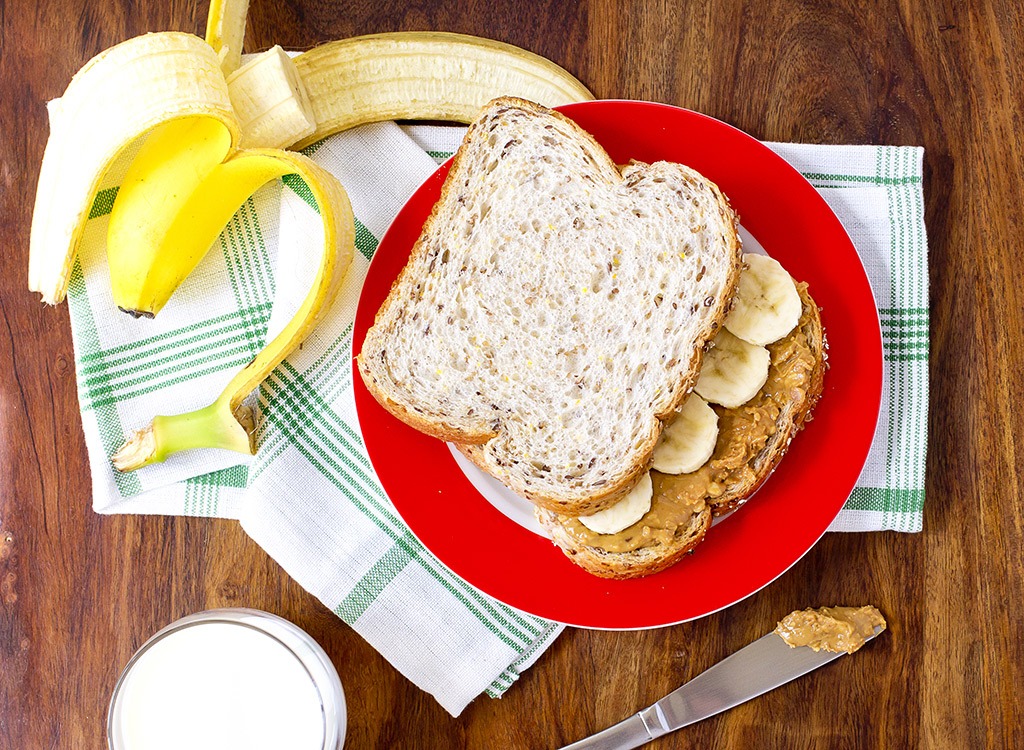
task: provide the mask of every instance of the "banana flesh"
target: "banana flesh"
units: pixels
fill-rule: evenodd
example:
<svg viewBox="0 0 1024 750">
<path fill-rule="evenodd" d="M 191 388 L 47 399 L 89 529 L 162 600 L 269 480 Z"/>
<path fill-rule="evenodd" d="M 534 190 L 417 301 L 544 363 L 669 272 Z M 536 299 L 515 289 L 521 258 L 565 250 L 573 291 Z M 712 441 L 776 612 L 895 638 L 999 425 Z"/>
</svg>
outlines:
<svg viewBox="0 0 1024 750">
<path fill-rule="evenodd" d="M 802 313 L 802 302 L 792 278 L 779 262 L 767 256 L 747 253 L 743 258 L 745 267 L 741 274 L 732 309 L 724 322 L 725 328 L 736 336 L 752 344 L 762 346 L 772 343 L 789 334 L 797 324 Z"/>
<path fill-rule="evenodd" d="M 231 101 L 240 125 L 242 148 L 283 148 L 312 135 L 316 130 L 316 123 L 306 90 L 293 61 L 280 46 L 276 46 L 256 56 L 230 75 L 227 80 Z"/>
<path fill-rule="evenodd" d="M 653 469 L 666 474 L 683 474 L 696 471 L 710 458 L 714 451 L 718 435 L 718 415 L 699 395 L 691 393 L 672 421 L 666 425 L 655 448 L 652 463 Z"/>
<path fill-rule="evenodd" d="M 207 18 L 206 41 L 216 54 L 223 73 L 226 77 L 240 66 L 249 0 L 211 0 Z"/>
<path fill-rule="evenodd" d="M 713 347 L 706 353 L 694 391 L 707 401 L 729 408 L 739 407 L 755 396 L 767 380 L 770 360 L 770 354 L 766 348 L 750 344 L 738 338 L 723 328 L 714 339 Z"/>
<path fill-rule="evenodd" d="M 68 280 L 90 210 L 103 178 L 128 146 L 157 125 L 174 118 L 200 115 L 218 120 L 236 138 L 237 129 L 226 84 L 213 51 L 201 38 L 179 32 L 163 32 L 136 37 L 98 54 L 76 74 L 62 97 L 50 106 L 51 130 L 41 166 L 30 235 L 28 288 L 41 294 L 43 302 L 57 305 L 66 295 Z M 189 74 L 167 75 L 170 70 L 185 71 Z"/>
<path fill-rule="evenodd" d="M 316 132 L 296 142 L 297 149 L 337 132 L 369 122 L 399 119 L 444 120 L 469 123 L 485 103 L 500 95 L 518 96 L 551 107 L 595 98 L 588 89 L 565 70 L 544 58 L 508 44 L 461 34 L 438 32 L 398 32 L 357 37 L 324 44 L 296 57 L 294 62 L 306 89 L 316 123 Z"/>
<path fill-rule="evenodd" d="M 650 510 L 653 497 L 653 483 L 649 472 L 644 474 L 636 486 L 621 500 L 610 508 L 588 516 L 579 516 L 580 522 L 593 532 L 601 534 L 611 534 L 620 532 L 637 522 Z"/>
</svg>

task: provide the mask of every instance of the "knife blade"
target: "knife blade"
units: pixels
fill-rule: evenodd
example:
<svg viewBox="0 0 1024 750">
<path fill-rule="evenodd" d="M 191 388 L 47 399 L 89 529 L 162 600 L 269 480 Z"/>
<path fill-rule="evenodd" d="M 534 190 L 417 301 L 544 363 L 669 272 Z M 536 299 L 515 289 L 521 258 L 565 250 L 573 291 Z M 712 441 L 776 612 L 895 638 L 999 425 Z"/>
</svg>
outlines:
<svg viewBox="0 0 1024 750">
<path fill-rule="evenodd" d="M 656 738 L 729 709 L 778 687 L 846 655 L 842 652 L 815 651 L 805 646 L 792 648 L 773 631 L 736 652 L 675 690 L 649 707 L 598 733 L 566 746 L 560 750 L 627 750 L 638 747 Z M 884 628 L 876 626 L 873 634 L 867 637 L 867 641 L 874 639 Z"/>
</svg>

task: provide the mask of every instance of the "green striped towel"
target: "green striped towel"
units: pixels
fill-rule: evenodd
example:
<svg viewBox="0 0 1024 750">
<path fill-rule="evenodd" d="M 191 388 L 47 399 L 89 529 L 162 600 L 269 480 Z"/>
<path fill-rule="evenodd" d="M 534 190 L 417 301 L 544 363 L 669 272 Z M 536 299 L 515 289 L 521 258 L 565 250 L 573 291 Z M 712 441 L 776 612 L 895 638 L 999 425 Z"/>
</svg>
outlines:
<svg viewBox="0 0 1024 750">
<path fill-rule="evenodd" d="M 101 513 L 153 513 L 233 518 L 299 582 L 347 622 L 399 670 L 456 716 L 477 695 L 500 696 L 558 636 L 562 626 L 514 611 L 464 584 L 421 547 L 396 515 L 373 472 L 361 440 L 352 397 L 351 333 L 360 286 L 380 238 L 407 197 L 460 142 L 463 128 L 380 124 L 336 135 L 306 150 L 314 159 L 337 176 L 349 192 L 357 220 L 355 265 L 327 319 L 250 399 L 258 414 L 257 453 L 251 460 L 229 452 L 209 451 L 178 454 L 165 463 L 125 475 L 113 473 L 108 458 L 129 431 L 147 424 L 154 414 L 186 411 L 209 403 L 227 382 L 291 316 L 308 287 L 320 239 L 319 224 L 303 182 L 292 178 L 259 191 L 235 216 L 210 253 L 155 320 L 134 320 L 116 311 L 110 295 L 104 247 L 107 218 L 117 190 L 116 176 L 97 198 L 70 285 L 69 297 L 83 425 L 91 464 L 94 509 Z M 832 528 L 839 530 L 920 530 L 927 395 L 927 271 L 921 200 L 921 149 L 881 147 L 815 147 L 771 144 L 816 184 L 853 235 L 874 284 L 885 332 L 886 376 L 882 415 L 871 459 L 852 498 Z"/>
<path fill-rule="evenodd" d="M 880 414 L 869 457 L 853 492 L 829 530 L 833 531 L 862 531 L 887 530 L 914 532 L 922 530 L 927 432 L 929 323 L 927 244 L 924 220 L 922 162 L 923 148 L 882 146 L 822 146 L 769 143 L 770 147 L 798 169 L 818 190 L 839 217 L 857 249 L 871 283 L 879 313 L 883 342 L 883 384 Z"/>
</svg>

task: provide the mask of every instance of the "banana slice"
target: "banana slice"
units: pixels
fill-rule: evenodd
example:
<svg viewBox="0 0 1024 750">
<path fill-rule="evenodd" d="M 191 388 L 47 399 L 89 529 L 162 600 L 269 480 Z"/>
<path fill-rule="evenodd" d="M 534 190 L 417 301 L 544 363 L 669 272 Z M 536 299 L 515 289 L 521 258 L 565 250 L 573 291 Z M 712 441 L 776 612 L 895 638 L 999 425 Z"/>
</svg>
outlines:
<svg viewBox="0 0 1024 750">
<path fill-rule="evenodd" d="M 612 507 L 591 515 L 579 517 L 580 522 L 593 532 L 601 534 L 613 534 L 623 530 L 637 522 L 650 510 L 653 493 L 653 483 L 649 472 L 644 475 L 636 486 L 625 497 Z"/>
<path fill-rule="evenodd" d="M 699 378 L 693 390 L 707 401 L 729 408 L 739 407 L 756 395 L 767 380 L 770 355 L 766 348 L 751 344 L 735 336 L 723 328 L 714 340 L 713 347 L 705 355 Z"/>
<path fill-rule="evenodd" d="M 709 459 L 714 451 L 718 435 L 718 415 L 698 394 L 691 394 L 679 411 L 674 420 L 665 427 L 655 448 L 652 465 L 653 469 L 666 474 L 682 474 L 696 471 Z"/>
<path fill-rule="evenodd" d="M 786 270 L 775 260 L 766 256 L 747 253 L 742 257 L 747 266 L 741 274 L 732 310 L 724 321 L 725 328 L 739 338 L 751 344 L 762 346 L 775 342 L 790 333 L 798 322 L 802 311 L 802 304 L 793 280 Z"/>
</svg>

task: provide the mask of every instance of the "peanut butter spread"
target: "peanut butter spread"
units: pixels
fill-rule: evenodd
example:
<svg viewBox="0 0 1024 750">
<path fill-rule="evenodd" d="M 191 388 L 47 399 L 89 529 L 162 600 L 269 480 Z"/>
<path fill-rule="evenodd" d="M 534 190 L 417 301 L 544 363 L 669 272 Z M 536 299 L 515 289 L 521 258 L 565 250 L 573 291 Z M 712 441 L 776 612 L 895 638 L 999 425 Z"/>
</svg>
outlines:
<svg viewBox="0 0 1024 750">
<path fill-rule="evenodd" d="M 856 607 L 825 607 L 795 611 L 779 622 L 775 631 L 790 647 L 807 646 L 816 651 L 823 651 L 852 653 L 860 648 L 873 633 L 876 626 L 886 627 L 886 623 L 879 610 L 872 606 Z"/>
<path fill-rule="evenodd" d="M 650 511 L 638 522 L 615 534 L 600 534 L 593 532 L 576 519 L 565 519 L 564 528 L 578 543 L 616 553 L 633 551 L 645 547 L 671 543 L 675 537 L 686 535 L 694 515 L 704 512 L 707 507 L 724 506 L 733 501 L 743 500 L 760 478 L 752 463 L 778 429 L 777 421 L 781 411 L 788 407 L 799 409 L 807 398 L 816 359 L 809 345 L 807 327 L 812 313 L 805 306 L 803 316 L 790 334 L 769 346 L 770 358 L 768 379 L 759 393 L 740 407 L 730 409 L 714 406 L 719 418 L 719 432 L 713 456 L 698 470 L 689 474 L 667 475 L 652 470 L 653 496 Z M 797 284 L 801 292 L 807 285 Z"/>
</svg>

